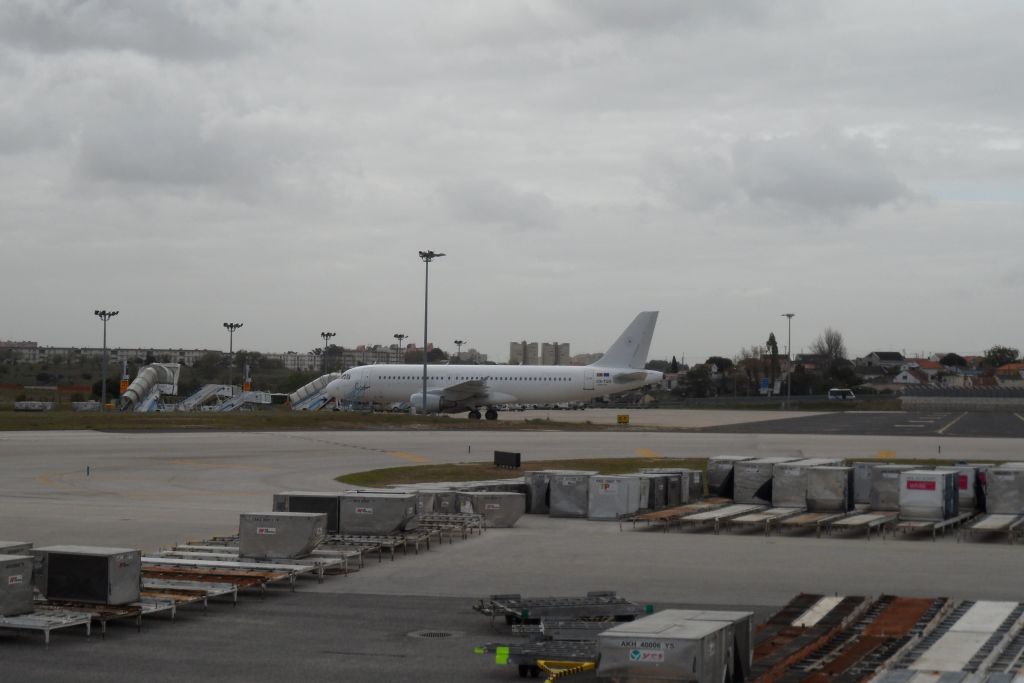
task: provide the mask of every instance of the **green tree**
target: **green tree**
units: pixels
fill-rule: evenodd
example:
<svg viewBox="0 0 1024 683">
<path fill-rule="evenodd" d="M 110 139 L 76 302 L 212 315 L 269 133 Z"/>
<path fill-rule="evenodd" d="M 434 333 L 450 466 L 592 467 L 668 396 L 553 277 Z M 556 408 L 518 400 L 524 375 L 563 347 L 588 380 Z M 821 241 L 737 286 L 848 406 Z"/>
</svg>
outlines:
<svg viewBox="0 0 1024 683">
<path fill-rule="evenodd" d="M 967 363 L 966 359 L 955 353 L 948 353 L 939 360 L 941 365 L 948 367 L 966 367 Z"/>
<path fill-rule="evenodd" d="M 776 378 L 778 375 L 780 370 L 778 357 L 778 346 L 774 332 L 770 332 L 770 335 L 766 344 L 771 357 L 770 364 L 770 386 L 774 387 Z"/>
<path fill-rule="evenodd" d="M 669 362 L 662 360 L 651 360 L 646 363 L 645 368 L 646 370 L 650 370 L 662 372 L 667 372 L 669 367 Z"/>
<path fill-rule="evenodd" d="M 732 360 L 727 358 L 716 356 L 712 356 L 705 361 L 705 365 L 715 365 L 720 373 L 727 373 L 732 368 L 734 364 Z"/>
<path fill-rule="evenodd" d="M 673 356 L 669 366 L 668 372 L 675 374 L 679 373 L 680 367 L 678 362 L 675 356 Z"/>
<path fill-rule="evenodd" d="M 1019 357 L 1019 349 L 1006 346 L 996 345 L 986 351 L 984 355 L 986 365 L 993 369 L 1017 361 Z"/>
<path fill-rule="evenodd" d="M 689 397 L 698 398 L 704 398 L 709 395 L 712 387 L 711 371 L 709 365 L 698 365 L 689 371 L 686 376 L 687 389 L 685 394 Z"/>
</svg>

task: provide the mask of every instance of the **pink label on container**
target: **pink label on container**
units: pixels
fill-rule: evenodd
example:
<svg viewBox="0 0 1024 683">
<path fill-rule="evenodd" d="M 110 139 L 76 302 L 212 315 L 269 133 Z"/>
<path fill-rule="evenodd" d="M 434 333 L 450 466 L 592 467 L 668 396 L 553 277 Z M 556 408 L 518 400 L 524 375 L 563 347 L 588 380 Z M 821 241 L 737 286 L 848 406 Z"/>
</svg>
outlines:
<svg viewBox="0 0 1024 683">
<path fill-rule="evenodd" d="M 909 490 L 936 490 L 936 483 L 933 481 L 928 481 L 908 480 L 906 488 Z"/>
</svg>

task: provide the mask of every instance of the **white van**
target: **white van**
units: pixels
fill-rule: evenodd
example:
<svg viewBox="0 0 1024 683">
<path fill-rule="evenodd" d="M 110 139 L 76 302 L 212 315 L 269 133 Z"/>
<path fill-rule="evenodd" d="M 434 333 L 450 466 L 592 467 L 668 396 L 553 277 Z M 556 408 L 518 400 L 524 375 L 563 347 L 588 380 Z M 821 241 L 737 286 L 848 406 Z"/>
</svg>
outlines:
<svg viewBox="0 0 1024 683">
<path fill-rule="evenodd" d="M 828 390 L 828 400 L 854 400 L 856 397 L 852 390 L 847 388 L 833 388 Z"/>
</svg>

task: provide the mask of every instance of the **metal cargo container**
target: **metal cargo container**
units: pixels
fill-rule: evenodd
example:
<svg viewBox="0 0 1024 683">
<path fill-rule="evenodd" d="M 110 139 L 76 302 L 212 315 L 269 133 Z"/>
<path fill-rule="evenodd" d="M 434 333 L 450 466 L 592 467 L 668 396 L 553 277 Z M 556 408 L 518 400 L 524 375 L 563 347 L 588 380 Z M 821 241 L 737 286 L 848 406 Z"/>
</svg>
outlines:
<svg viewBox="0 0 1024 683">
<path fill-rule="evenodd" d="M 1000 466 L 989 469 L 986 474 L 986 494 L 987 512 L 991 514 L 1024 514 L 1024 468 Z"/>
<path fill-rule="evenodd" d="M 959 514 L 958 502 L 957 473 L 949 470 L 909 470 L 899 473 L 899 502 L 900 518 L 907 520 L 934 520 L 939 521 L 952 518 Z"/>
<path fill-rule="evenodd" d="M 871 462 L 854 462 L 852 465 L 854 473 L 854 502 L 857 504 L 869 504 L 872 485 L 872 473 L 874 468 L 883 463 Z"/>
<path fill-rule="evenodd" d="M 854 468 L 843 466 L 817 466 L 807 469 L 807 507 L 810 512 L 847 512 L 854 509 Z"/>
<path fill-rule="evenodd" d="M 261 559 L 288 559 L 308 556 L 324 539 L 326 535 L 327 515 L 322 513 L 290 512 L 272 512 L 270 513 L 241 513 L 239 520 L 239 553 L 241 557 Z"/>
<path fill-rule="evenodd" d="M 13 555 L 29 555 L 33 545 L 31 542 L 13 541 L 0 541 L 0 554 Z"/>
<path fill-rule="evenodd" d="M 642 468 L 640 474 L 662 474 L 670 477 L 667 483 L 666 502 L 666 507 L 675 507 L 689 502 L 695 497 L 691 496 L 692 488 L 692 482 L 695 471 L 684 468 Z"/>
<path fill-rule="evenodd" d="M 792 507 L 803 508 L 807 507 L 807 473 L 810 468 L 817 466 L 826 466 L 840 464 L 840 460 L 824 458 L 812 458 L 777 464 L 773 469 L 772 494 L 771 504 L 776 507 Z"/>
<path fill-rule="evenodd" d="M 340 534 L 360 534 L 383 535 L 393 534 L 416 527 L 416 509 L 417 503 L 415 494 L 398 492 L 376 493 L 353 492 L 340 494 Z"/>
<path fill-rule="evenodd" d="M 597 674 L 598 679 L 618 683 L 642 683 L 660 681 L 681 681 L 697 683 L 714 683 L 744 679 L 744 671 L 735 671 L 737 662 L 749 671 L 751 654 L 750 613 L 710 612 L 703 616 L 693 610 L 666 610 L 616 626 L 598 634 L 599 660 Z"/>
<path fill-rule="evenodd" d="M 464 513 L 474 513 L 483 515 L 488 527 L 513 527 L 525 512 L 526 496 L 520 493 L 501 491 L 476 491 L 474 492 L 458 492 L 457 497 L 458 511 Z"/>
<path fill-rule="evenodd" d="M 551 472 L 549 492 L 549 515 L 559 517 L 586 517 L 588 511 L 589 485 L 588 480 L 590 476 L 599 474 L 595 471 Z"/>
<path fill-rule="evenodd" d="M 526 487 L 527 505 L 527 513 L 532 514 L 547 514 L 549 511 L 549 489 L 551 472 L 542 470 L 540 471 L 529 471 L 524 473 L 524 478 Z"/>
<path fill-rule="evenodd" d="M 642 488 L 649 485 L 642 477 L 626 475 L 620 476 L 595 475 L 590 477 L 589 482 L 588 518 L 594 520 L 614 520 L 635 513 L 640 509 Z"/>
<path fill-rule="evenodd" d="M 947 467 L 941 467 L 936 469 L 948 469 L 957 472 L 957 484 L 959 500 L 959 508 L 961 512 L 972 511 L 985 511 L 985 489 L 986 471 L 995 466 L 991 463 L 971 463 L 969 464 L 958 464 Z"/>
<path fill-rule="evenodd" d="M 667 505 L 668 475 L 660 474 L 640 474 L 636 475 L 643 480 L 646 484 L 647 491 L 646 496 L 646 504 L 643 509 L 650 510 L 657 510 L 664 509 Z"/>
<path fill-rule="evenodd" d="M 688 493 L 684 502 L 693 502 L 699 500 L 705 496 L 705 485 L 704 487 L 705 474 L 703 471 L 696 469 L 686 469 L 684 468 L 680 470 L 686 477 L 684 481 L 684 487 L 688 489 Z"/>
<path fill-rule="evenodd" d="M 340 492 L 316 492 L 291 491 L 273 494 L 273 511 L 278 512 L 296 512 L 325 514 L 327 518 L 326 525 L 326 533 L 335 534 L 339 532 L 340 499 Z"/>
<path fill-rule="evenodd" d="M 733 498 L 737 504 L 751 504 L 770 505 L 772 501 L 772 488 L 773 474 L 775 465 L 799 460 L 800 458 L 778 456 L 758 458 L 735 463 L 734 477 L 735 481 Z"/>
<path fill-rule="evenodd" d="M 116 605 L 137 602 L 140 596 L 141 570 L 141 551 L 132 549 L 73 545 L 61 545 L 33 549 L 32 554 L 35 559 L 34 585 L 48 600 L 61 600 Z"/>
<path fill-rule="evenodd" d="M 707 469 L 707 475 L 708 495 L 729 498 L 734 498 L 734 467 L 737 462 L 753 460 L 757 456 L 720 455 L 708 458 Z"/>
<path fill-rule="evenodd" d="M 28 555 L 0 554 L 0 617 L 8 617 L 34 612 L 33 599 L 33 557 Z"/>
<path fill-rule="evenodd" d="M 869 496 L 869 502 L 871 510 L 888 511 L 899 511 L 900 491 L 900 472 L 916 469 L 911 465 L 889 465 L 877 464 L 870 470 L 871 478 L 871 484 Z"/>
</svg>

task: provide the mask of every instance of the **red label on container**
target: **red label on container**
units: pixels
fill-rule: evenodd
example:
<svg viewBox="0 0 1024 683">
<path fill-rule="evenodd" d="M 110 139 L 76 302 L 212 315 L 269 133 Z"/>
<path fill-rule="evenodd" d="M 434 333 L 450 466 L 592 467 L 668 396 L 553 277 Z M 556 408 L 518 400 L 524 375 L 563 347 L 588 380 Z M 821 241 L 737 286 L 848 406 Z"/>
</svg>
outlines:
<svg viewBox="0 0 1024 683">
<path fill-rule="evenodd" d="M 936 490 L 936 483 L 933 481 L 926 481 L 908 480 L 906 488 L 909 490 Z"/>
<path fill-rule="evenodd" d="M 960 490 L 968 490 L 968 475 L 960 473 L 962 474 L 959 474 L 958 483 Z"/>
</svg>

